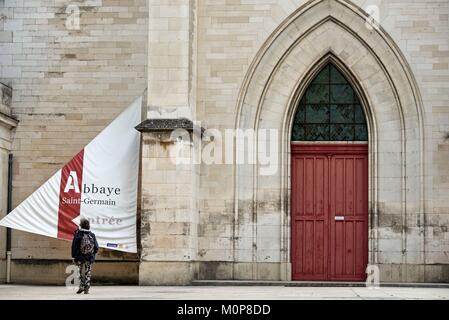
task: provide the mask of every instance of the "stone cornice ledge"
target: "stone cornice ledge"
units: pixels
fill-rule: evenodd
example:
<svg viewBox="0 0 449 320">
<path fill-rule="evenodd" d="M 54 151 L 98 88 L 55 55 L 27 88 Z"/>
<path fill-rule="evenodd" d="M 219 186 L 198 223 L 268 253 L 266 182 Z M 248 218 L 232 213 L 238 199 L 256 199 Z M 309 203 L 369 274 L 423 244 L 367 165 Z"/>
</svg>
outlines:
<svg viewBox="0 0 449 320">
<path fill-rule="evenodd" d="M 17 119 L 15 119 L 10 116 L 0 112 L 0 125 L 9 128 L 7 129 L 12 129 L 16 127 L 19 122 Z"/>
<path fill-rule="evenodd" d="M 195 130 L 200 130 L 202 135 L 204 133 L 204 129 L 195 125 L 192 121 L 186 118 L 175 118 L 173 119 L 163 118 L 161 119 L 146 119 L 134 128 L 140 132 L 151 132 L 172 131 L 178 129 L 182 129 L 191 132 Z"/>
</svg>

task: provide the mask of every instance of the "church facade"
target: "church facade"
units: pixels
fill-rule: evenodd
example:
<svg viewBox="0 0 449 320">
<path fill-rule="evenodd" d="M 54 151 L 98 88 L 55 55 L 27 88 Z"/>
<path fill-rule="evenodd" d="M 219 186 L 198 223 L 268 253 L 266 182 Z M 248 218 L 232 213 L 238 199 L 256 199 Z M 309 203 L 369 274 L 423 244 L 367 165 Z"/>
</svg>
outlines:
<svg viewBox="0 0 449 320">
<path fill-rule="evenodd" d="M 117 1 L 97 0 L 80 4 L 67 1 L 1 1 L 0 54 L 2 101 L 0 112 L 0 217 L 24 200 L 105 127 L 135 98 L 144 94 L 144 117 L 136 129 L 141 132 L 138 209 L 138 255 L 102 249 L 94 268 L 97 282 L 151 285 L 187 285 L 196 280 L 365 281 L 367 274 L 379 274 L 381 282 L 449 282 L 449 5 L 448 1 L 322 0 L 221 1 L 177 0 L 168 2 L 136 0 Z M 14 230 L 9 234 L 0 228 L 0 280 L 21 283 L 64 283 L 70 261 L 69 243 Z"/>
</svg>

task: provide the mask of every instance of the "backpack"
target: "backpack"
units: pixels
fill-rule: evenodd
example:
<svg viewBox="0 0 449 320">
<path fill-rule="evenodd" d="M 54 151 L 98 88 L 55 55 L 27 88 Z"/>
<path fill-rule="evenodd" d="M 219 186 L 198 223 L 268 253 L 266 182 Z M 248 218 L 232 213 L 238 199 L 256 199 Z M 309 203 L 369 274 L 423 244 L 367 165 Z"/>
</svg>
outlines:
<svg viewBox="0 0 449 320">
<path fill-rule="evenodd" d="M 93 237 L 91 233 L 84 233 L 82 237 L 80 246 L 80 250 L 83 255 L 90 255 L 94 253 L 94 241 Z"/>
</svg>

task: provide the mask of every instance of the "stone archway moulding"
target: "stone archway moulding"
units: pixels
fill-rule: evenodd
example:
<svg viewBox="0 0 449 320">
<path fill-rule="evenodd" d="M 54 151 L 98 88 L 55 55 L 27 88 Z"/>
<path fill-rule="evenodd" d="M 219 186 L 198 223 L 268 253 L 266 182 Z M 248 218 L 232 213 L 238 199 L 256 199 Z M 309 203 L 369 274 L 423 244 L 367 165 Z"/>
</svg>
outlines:
<svg viewBox="0 0 449 320">
<path fill-rule="evenodd" d="M 313 77 L 326 62 L 331 61 L 345 73 L 361 99 L 366 115 L 369 129 L 370 161 L 370 263 L 425 263 L 424 222 L 425 203 L 424 184 L 425 180 L 424 135 L 424 122 L 421 97 L 411 69 L 397 46 L 382 28 L 367 28 L 367 14 L 347 0 L 311 0 L 296 10 L 273 32 L 256 55 L 245 77 L 237 102 L 235 128 L 240 129 L 279 129 L 280 157 L 278 174 L 269 177 L 261 176 L 257 165 L 239 165 L 235 167 L 234 181 L 235 189 L 235 215 L 234 238 L 240 241 L 234 243 L 234 262 L 253 262 L 252 278 L 259 279 L 258 264 L 263 260 L 280 264 L 279 278 L 289 281 L 290 243 L 290 192 L 290 136 L 293 117 L 298 100 Z M 379 227 L 379 214 L 388 216 L 402 227 L 395 233 L 401 244 L 397 250 L 402 253 L 388 261 L 387 255 L 379 256 L 379 240 L 388 230 Z M 279 232 L 274 235 L 258 234 L 258 226 L 271 224 L 279 227 Z M 249 243 L 242 245 L 241 228 L 252 229 L 252 237 L 245 238 Z M 273 236 L 272 245 L 267 248 L 261 240 L 265 236 Z M 418 228 L 406 228 L 410 219 L 416 219 Z M 420 187 L 411 189 L 407 188 L 409 183 Z M 257 146 L 253 152 L 256 159 L 258 151 Z M 250 254 L 241 248 L 250 248 Z M 252 219 L 241 219 L 246 215 Z"/>
</svg>

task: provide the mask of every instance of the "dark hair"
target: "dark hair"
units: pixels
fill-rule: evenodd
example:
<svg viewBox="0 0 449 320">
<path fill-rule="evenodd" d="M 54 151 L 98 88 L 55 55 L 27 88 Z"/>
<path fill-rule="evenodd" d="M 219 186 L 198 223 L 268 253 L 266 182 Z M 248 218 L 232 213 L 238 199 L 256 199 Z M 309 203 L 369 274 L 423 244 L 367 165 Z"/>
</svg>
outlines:
<svg viewBox="0 0 449 320">
<path fill-rule="evenodd" d="M 80 226 L 81 228 L 86 230 L 90 230 L 90 224 L 89 220 L 88 220 L 84 218 L 82 218 L 80 222 Z"/>
</svg>

